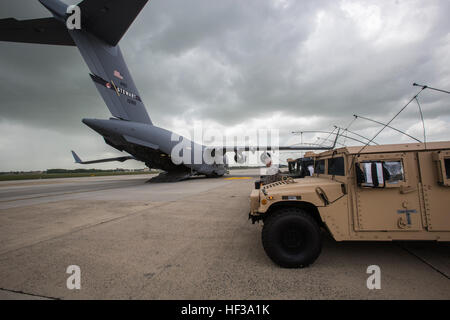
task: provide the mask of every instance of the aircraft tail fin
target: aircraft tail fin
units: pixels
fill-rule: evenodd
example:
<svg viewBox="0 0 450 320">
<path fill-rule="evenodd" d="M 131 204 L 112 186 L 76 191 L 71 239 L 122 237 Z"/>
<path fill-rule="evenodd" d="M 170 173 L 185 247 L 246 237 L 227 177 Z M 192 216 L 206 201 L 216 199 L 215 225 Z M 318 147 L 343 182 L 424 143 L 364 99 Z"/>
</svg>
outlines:
<svg viewBox="0 0 450 320">
<path fill-rule="evenodd" d="M 24 43 L 55 45 L 75 46 L 75 44 L 69 33 L 67 28 L 59 21 L 52 17 L 45 18 L 26 20 L 22 20 L 20 21 L 13 18 L 1 19 L 0 22 L 0 41 L 4 41 Z"/>
<path fill-rule="evenodd" d="M 125 62 L 120 48 L 117 44 L 148 0 L 85 0 L 79 4 L 81 11 L 81 30 L 70 30 L 69 32 L 81 53 L 91 72 L 91 78 L 105 102 L 112 115 L 118 119 L 150 124 L 152 123 L 138 91 Z"/>
<path fill-rule="evenodd" d="M 149 0 L 85 0 L 78 4 L 81 10 L 82 28 L 113 47 L 117 45 L 135 19 Z M 4 19 L 0 20 L 0 41 L 6 41 L 47 44 L 68 45 L 73 46 L 75 45 L 69 34 L 65 25 L 53 17 L 49 18 L 26 20 L 19 21 L 13 18 Z M 64 14 L 67 5 L 56 0 L 40 0 L 41 3 L 55 15 L 64 20 L 59 16 Z"/>
<path fill-rule="evenodd" d="M 55 17 L 49 18 L 20 21 L 11 18 L 0 20 L 0 41 L 26 42 L 31 43 L 70 45 L 76 45 L 80 51 L 91 72 L 91 77 L 112 115 L 118 119 L 150 124 L 152 123 L 124 60 L 118 43 L 147 2 L 149 0 L 84 0 L 78 5 L 81 10 L 81 30 L 69 30 L 64 23 L 67 5 L 59 0 L 39 0 Z"/>
<path fill-rule="evenodd" d="M 83 28 L 98 38 L 115 47 L 119 42 L 137 16 L 149 0 L 135 0 L 131 1 L 117 0 L 83 0 L 78 6 L 80 7 L 82 14 L 82 20 Z"/>
<path fill-rule="evenodd" d="M 76 153 L 72 150 L 71 152 L 75 161 L 75 163 L 79 163 L 78 164 L 82 163 L 82 161 Z"/>
</svg>

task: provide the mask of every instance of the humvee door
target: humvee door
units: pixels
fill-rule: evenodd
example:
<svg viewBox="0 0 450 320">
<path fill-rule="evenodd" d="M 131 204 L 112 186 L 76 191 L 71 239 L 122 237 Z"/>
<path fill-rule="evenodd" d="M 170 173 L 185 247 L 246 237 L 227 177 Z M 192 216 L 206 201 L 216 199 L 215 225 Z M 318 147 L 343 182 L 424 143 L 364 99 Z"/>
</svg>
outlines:
<svg viewBox="0 0 450 320">
<path fill-rule="evenodd" d="M 399 153 L 395 154 L 372 155 L 370 154 L 360 156 L 355 166 L 357 181 L 357 185 L 355 188 L 355 229 L 358 231 L 409 231 L 422 229 L 421 210 L 419 191 L 418 171 L 417 162 L 413 153 Z"/>
</svg>

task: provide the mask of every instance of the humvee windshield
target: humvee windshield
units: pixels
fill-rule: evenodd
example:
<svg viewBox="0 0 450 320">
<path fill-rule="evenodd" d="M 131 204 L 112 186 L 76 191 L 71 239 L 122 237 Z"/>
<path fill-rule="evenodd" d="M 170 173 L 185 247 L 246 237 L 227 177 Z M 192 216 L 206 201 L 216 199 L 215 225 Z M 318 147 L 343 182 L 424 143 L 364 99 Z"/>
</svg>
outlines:
<svg viewBox="0 0 450 320">
<path fill-rule="evenodd" d="M 325 160 L 318 160 L 317 162 L 316 160 L 315 168 L 314 172 L 318 174 L 324 174 L 325 172 Z"/>
</svg>

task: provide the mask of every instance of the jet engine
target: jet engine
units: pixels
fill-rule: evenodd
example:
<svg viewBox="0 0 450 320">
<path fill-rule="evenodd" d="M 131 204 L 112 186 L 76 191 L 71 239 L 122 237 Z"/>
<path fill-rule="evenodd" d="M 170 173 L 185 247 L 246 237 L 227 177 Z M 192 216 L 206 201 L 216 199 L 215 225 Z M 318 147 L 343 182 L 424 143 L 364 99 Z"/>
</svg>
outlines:
<svg viewBox="0 0 450 320">
<path fill-rule="evenodd" d="M 237 163 L 242 164 L 246 162 L 247 158 L 242 152 L 243 151 L 236 150 L 235 152 L 234 161 Z"/>
<path fill-rule="evenodd" d="M 265 165 L 271 161 L 271 154 L 267 152 L 263 152 L 260 157 L 261 162 Z"/>
</svg>

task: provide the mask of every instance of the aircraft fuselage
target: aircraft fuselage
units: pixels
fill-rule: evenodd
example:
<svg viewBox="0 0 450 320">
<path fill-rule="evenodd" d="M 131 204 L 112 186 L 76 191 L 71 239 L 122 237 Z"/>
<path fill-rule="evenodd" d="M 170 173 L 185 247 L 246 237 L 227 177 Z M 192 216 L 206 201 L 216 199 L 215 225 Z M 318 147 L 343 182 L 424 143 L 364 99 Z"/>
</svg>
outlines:
<svg viewBox="0 0 450 320">
<path fill-rule="evenodd" d="M 113 147 L 121 151 L 125 151 L 133 156 L 138 160 L 144 162 L 148 167 L 162 170 L 170 172 L 184 172 L 194 174 L 200 174 L 210 176 L 223 176 L 227 171 L 226 156 L 219 156 L 221 161 L 216 161 L 207 163 L 203 157 L 204 153 L 208 152 L 207 147 L 196 143 L 165 129 L 152 125 L 130 121 L 115 119 L 104 120 L 98 119 L 83 119 L 83 123 L 102 135 L 107 143 Z M 182 163 L 173 160 L 173 151 L 183 159 Z"/>
</svg>

